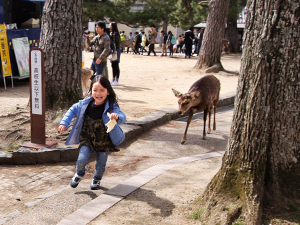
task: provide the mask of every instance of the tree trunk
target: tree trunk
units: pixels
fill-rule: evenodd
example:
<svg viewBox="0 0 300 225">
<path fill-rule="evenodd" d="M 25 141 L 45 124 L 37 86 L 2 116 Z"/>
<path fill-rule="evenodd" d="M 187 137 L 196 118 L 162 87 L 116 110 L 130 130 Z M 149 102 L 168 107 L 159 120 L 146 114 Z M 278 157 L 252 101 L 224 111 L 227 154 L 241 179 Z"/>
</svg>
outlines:
<svg viewBox="0 0 300 225">
<path fill-rule="evenodd" d="M 230 224 L 234 222 L 242 222 L 248 225 L 262 224 L 263 209 L 283 204 L 299 206 L 300 194 L 300 125 L 300 59 L 299 55 L 300 45 L 299 41 L 300 35 L 300 9 L 299 0 L 249 0 L 242 63 L 232 125 L 227 150 L 223 158 L 222 167 L 207 187 L 203 196 L 203 205 L 206 211 L 202 214 L 202 218 L 208 224 Z"/>
<path fill-rule="evenodd" d="M 168 21 L 163 21 L 163 28 L 162 29 L 165 33 L 166 35 L 167 33 L 167 31 Z"/>
<path fill-rule="evenodd" d="M 230 44 L 229 45 L 229 49 L 231 53 L 235 53 L 240 52 L 240 45 L 238 36 L 237 23 L 237 19 L 235 18 L 229 18 L 228 16 L 227 23 L 227 27 L 225 33 L 226 38 L 228 39 Z"/>
<path fill-rule="evenodd" d="M 68 108 L 68 107 L 82 98 L 81 76 L 82 50 L 81 44 L 83 31 L 82 30 L 82 12 L 83 0 L 46 0 L 43 11 L 40 48 L 45 52 L 45 73 L 46 91 L 45 95 L 46 103 L 46 109 Z"/>
<path fill-rule="evenodd" d="M 199 58 L 195 67 L 199 69 L 211 67 L 217 63 L 222 70 L 223 68 L 220 61 L 222 49 L 222 43 L 225 33 L 225 28 L 227 15 L 229 7 L 230 0 L 211 0 L 209 4 L 209 11 L 206 29 L 205 30 L 202 44 L 199 55 Z"/>
</svg>

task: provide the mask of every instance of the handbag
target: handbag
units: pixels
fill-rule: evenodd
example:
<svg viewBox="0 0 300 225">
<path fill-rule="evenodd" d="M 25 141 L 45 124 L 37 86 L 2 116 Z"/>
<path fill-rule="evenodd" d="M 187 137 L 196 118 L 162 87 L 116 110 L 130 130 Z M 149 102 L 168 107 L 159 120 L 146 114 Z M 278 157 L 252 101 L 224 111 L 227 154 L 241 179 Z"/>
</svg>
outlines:
<svg viewBox="0 0 300 225">
<path fill-rule="evenodd" d="M 117 51 L 115 50 L 115 46 L 113 50 L 111 47 L 110 52 L 108 55 L 107 59 L 112 61 L 116 61 L 118 59 L 117 55 Z"/>
<path fill-rule="evenodd" d="M 116 61 L 118 59 L 117 54 L 115 43 L 115 34 L 113 34 L 113 41 L 111 41 L 110 47 L 110 51 L 107 56 L 107 59 L 111 61 Z"/>
</svg>

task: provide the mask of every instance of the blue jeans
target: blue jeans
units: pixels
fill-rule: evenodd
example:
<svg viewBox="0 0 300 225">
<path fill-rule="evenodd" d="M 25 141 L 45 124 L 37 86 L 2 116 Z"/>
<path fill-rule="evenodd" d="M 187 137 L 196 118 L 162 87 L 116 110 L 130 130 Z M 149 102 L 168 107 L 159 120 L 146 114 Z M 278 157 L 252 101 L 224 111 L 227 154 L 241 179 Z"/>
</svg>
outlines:
<svg viewBox="0 0 300 225">
<path fill-rule="evenodd" d="M 144 50 L 146 53 L 147 51 L 144 46 L 141 46 L 141 50 L 142 54 Z"/>
<path fill-rule="evenodd" d="M 76 172 L 78 175 L 83 177 L 85 174 L 85 167 L 87 164 L 89 159 L 93 152 L 90 148 L 86 146 L 82 146 L 80 149 L 79 154 L 76 165 Z M 101 180 L 104 173 L 105 172 L 106 164 L 109 152 L 108 151 L 106 152 L 96 152 L 96 159 L 97 161 L 95 167 L 96 170 L 94 175 L 93 178 L 93 179 L 97 180 Z"/>
<path fill-rule="evenodd" d="M 96 63 L 96 59 L 95 61 L 94 59 L 91 65 L 91 69 L 92 69 L 95 75 L 96 72 L 96 75 L 102 75 L 104 69 L 107 63 L 107 61 L 101 61 L 101 63 L 99 64 Z"/>
</svg>

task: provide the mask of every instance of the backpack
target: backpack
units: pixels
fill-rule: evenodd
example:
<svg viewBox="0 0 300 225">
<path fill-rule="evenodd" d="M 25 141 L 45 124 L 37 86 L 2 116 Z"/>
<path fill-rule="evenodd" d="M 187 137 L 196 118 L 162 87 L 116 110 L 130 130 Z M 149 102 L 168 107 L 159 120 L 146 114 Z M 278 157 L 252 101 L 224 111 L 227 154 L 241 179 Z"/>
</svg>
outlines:
<svg viewBox="0 0 300 225">
<path fill-rule="evenodd" d="M 155 40 L 156 44 L 160 44 L 161 40 L 160 41 L 160 36 L 157 30 L 157 34 Z"/>
<path fill-rule="evenodd" d="M 142 40 L 139 34 L 137 36 L 137 43 L 141 43 Z"/>
<path fill-rule="evenodd" d="M 172 35 L 171 44 L 175 44 L 176 43 L 176 39 L 174 35 L 173 37 Z"/>
</svg>

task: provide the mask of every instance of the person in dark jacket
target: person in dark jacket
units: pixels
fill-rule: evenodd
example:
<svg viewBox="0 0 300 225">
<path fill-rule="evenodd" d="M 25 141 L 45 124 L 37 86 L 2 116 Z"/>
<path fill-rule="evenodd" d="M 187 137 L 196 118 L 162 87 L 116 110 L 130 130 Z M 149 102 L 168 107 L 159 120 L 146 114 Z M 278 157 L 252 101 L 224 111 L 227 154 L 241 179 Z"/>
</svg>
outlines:
<svg viewBox="0 0 300 225">
<path fill-rule="evenodd" d="M 120 61 L 121 49 L 120 47 L 121 41 L 120 35 L 118 30 L 117 25 L 115 22 L 111 22 L 110 25 L 110 36 L 111 40 L 115 45 L 117 53 L 117 60 L 113 61 L 111 61 L 112 70 L 113 74 L 113 78 L 110 85 L 117 86 L 119 85 L 119 80 L 120 72 L 119 65 Z"/>
<path fill-rule="evenodd" d="M 185 58 L 190 58 L 192 54 L 193 39 L 195 39 L 195 37 L 193 31 L 194 28 L 192 26 L 190 29 L 185 32 L 185 36 L 184 40 L 186 49 L 185 52 Z"/>
<path fill-rule="evenodd" d="M 135 40 L 134 49 L 134 53 L 136 54 L 140 54 L 139 49 L 140 47 L 141 49 L 141 38 L 138 32 L 135 32 L 134 42 Z"/>
<path fill-rule="evenodd" d="M 167 56 L 167 37 L 168 37 L 163 30 L 162 32 L 161 30 L 162 38 L 162 55 L 160 56 Z"/>
</svg>

